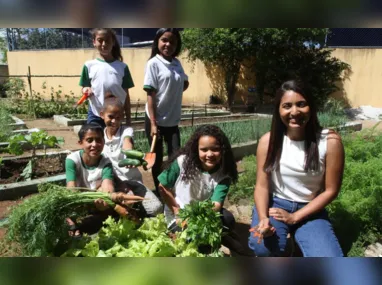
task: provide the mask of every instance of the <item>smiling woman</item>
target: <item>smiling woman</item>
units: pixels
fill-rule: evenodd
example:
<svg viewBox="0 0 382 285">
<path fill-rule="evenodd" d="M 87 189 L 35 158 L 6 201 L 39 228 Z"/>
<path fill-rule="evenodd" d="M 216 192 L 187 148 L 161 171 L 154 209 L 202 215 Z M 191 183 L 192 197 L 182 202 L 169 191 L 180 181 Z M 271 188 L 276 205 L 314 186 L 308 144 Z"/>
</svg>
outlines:
<svg viewBox="0 0 382 285">
<path fill-rule="evenodd" d="M 304 256 L 321 257 L 328 257 L 343 256 L 342 250 L 334 233 L 325 208 L 332 201 L 337 197 L 341 185 L 344 166 L 344 152 L 341 138 L 334 131 L 322 128 L 318 121 L 317 112 L 308 87 L 296 81 L 288 81 L 282 84 L 277 93 L 271 131 L 263 136 L 259 142 L 257 152 L 257 177 L 254 196 L 255 200 L 255 206 L 253 211 L 252 228 L 249 240 L 249 245 L 254 251 L 257 256 L 282 256 L 285 252 L 287 241 L 287 234 L 292 233 Z"/>
</svg>

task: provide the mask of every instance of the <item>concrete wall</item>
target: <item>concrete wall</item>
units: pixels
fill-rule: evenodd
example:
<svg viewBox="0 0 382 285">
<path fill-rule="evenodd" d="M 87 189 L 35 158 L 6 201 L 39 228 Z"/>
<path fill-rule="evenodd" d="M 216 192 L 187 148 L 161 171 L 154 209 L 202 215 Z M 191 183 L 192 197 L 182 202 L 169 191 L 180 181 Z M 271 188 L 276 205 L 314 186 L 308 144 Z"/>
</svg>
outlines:
<svg viewBox="0 0 382 285">
<path fill-rule="evenodd" d="M 370 105 L 374 107 L 382 108 L 382 49 L 368 49 L 354 48 L 352 49 L 338 48 L 331 54 L 335 57 L 351 65 L 351 70 L 344 82 L 340 82 L 338 86 L 343 87 L 343 91 L 333 94 L 334 97 L 347 99 L 350 105 L 354 107 L 358 107 L 362 105 Z"/>
<path fill-rule="evenodd" d="M 1 76 L 5 76 L 9 75 L 8 72 L 8 65 L 0 64 L 0 74 Z M 3 84 L 4 82 L 7 78 L 5 77 L 0 77 L 0 84 Z"/>
<path fill-rule="evenodd" d="M 345 98 L 352 106 L 369 105 L 376 107 L 382 107 L 382 57 L 382 49 L 339 49 L 333 51 L 333 56 L 351 65 L 352 70 L 345 81 L 337 84 L 344 90 L 333 94 L 334 97 Z M 94 58 L 96 54 L 94 49 L 75 49 L 71 50 L 16 51 L 8 52 L 8 61 L 9 75 L 26 75 L 30 65 L 32 75 L 79 75 L 86 60 Z M 224 81 L 219 67 L 211 66 L 206 67 L 202 62 L 197 61 L 193 64 L 188 62 L 184 55 L 179 58 L 185 70 L 189 76 L 190 87 L 184 94 L 183 104 L 201 104 L 208 103 L 211 94 L 225 98 Z M 142 88 L 143 84 L 144 68 L 150 53 L 150 48 L 122 49 L 124 60 L 129 66 L 135 85 L 131 92 L 131 101 L 146 102 L 146 95 Z M 80 96 L 80 89 L 78 85 L 79 77 L 70 78 L 54 78 L 32 78 L 32 89 L 41 93 L 43 97 L 50 98 L 51 86 L 56 91 L 60 88 L 65 95 L 73 92 L 75 96 Z M 255 78 L 248 68 L 243 67 L 237 87 L 238 91 L 235 98 L 235 104 L 244 104 L 249 100 L 247 88 L 255 85 Z M 40 87 L 46 81 L 46 90 Z"/>
<path fill-rule="evenodd" d="M 96 57 L 95 49 L 73 49 L 71 50 L 52 50 L 16 51 L 8 52 L 8 57 L 9 73 L 13 75 L 26 75 L 28 70 L 28 66 L 30 66 L 32 75 L 79 75 L 85 61 Z M 212 67 L 206 68 L 202 62 L 197 61 L 193 64 L 188 62 L 184 55 L 179 58 L 186 73 L 189 77 L 190 86 L 183 96 L 183 104 L 204 104 L 209 102 L 209 96 L 213 94 L 222 96 L 224 98 L 223 80 L 218 68 Z M 146 102 L 146 94 L 143 89 L 144 68 L 152 49 L 146 48 L 121 49 L 124 58 L 124 62 L 128 64 L 135 86 L 134 88 L 130 89 L 131 101 L 135 101 Z M 51 77 L 47 78 L 32 78 L 32 89 L 41 93 L 42 97 L 49 99 L 52 86 L 56 92 L 59 88 L 66 94 L 74 93 L 74 96 L 80 96 L 79 77 Z M 236 98 L 236 102 L 244 103 L 245 99 L 247 86 L 243 74 L 238 85 L 239 91 Z M 46 89 L 41 88 L 44 82 L 46 83 Z M 24 77 L 26 85 L 28 81 Z M 28 84 L 25 89 L 29 90 Z"/>
</svg>

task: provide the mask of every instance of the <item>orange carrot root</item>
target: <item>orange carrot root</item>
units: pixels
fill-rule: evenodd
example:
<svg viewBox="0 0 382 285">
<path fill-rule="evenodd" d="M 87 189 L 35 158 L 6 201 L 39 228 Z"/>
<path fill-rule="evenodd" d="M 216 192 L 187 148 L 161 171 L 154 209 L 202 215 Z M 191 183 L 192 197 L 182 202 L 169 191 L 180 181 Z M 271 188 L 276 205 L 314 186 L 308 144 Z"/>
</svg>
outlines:
<svg viewBox="0 0 382 285">
<path fill-rule="evenodd" d="M 122 217 L 127 217 L 128 213 L 129 214 L 128 210 L 124 207 L 117 204 L 116 204 L 114 208 L 115 211 Z"/>
</svg>

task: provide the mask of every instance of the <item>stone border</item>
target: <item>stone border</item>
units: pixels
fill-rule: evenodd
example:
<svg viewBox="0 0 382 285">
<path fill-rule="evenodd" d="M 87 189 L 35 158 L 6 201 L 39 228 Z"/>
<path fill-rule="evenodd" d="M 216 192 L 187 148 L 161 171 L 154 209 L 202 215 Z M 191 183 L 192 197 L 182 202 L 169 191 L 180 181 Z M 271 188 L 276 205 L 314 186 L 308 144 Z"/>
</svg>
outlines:
<svg viewBox="0 0 382 285">
<path fill-rule="evenodd" d="M 16 122 L 12 124 L 8 124 L 16 130 L 23 129 L 27 128 L 25 122 L 22 120 L 12 115 L 11 114 L 11 118 Z"/>
</svg>

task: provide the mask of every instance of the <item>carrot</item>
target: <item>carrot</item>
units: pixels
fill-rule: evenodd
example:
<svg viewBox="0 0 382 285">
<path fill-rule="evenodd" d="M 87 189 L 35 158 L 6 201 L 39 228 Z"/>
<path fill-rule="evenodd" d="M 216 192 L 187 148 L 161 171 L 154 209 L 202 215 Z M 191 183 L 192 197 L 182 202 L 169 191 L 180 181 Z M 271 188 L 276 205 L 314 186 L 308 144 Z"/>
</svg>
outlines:
<svg viewBox="0 0 382 285">
<path fill-rule="evenodd" d="M 127 217 L 128 213 L 129 214 L 128 210 L 124 207 L 120 205 L 116 204 L 114 208 L 114 212 L 115 211 L 122 217 Z"/>
<path fill-rule="evenodd" d="M 120 205 L 116 204 L 114 208 L 114 212 L 115 210 L 121 217 L 126 218 L 130 218 L 133 222 L 138 223 L 139 223 L 139 219 L 136 214 L 134 210 L 132 209 L 128 209 Z"/>
<path fill-rule="evenodd" d="M 144 198 L 139 196 L 134 195 L 130 195 L 120 192 L 116 193 L 111 193 L 110 196 L 111 200 L 116 203 L 125 204 L 130 204 L 144 200 Z M 133 201 L 132 203 L 128 203 L 128 201 Z"/>
<path fill-rule="evenodd" d="M 258 237 L 258 239 L 257 243 L 260 244 L 262 241 L 264 237 L 262 233 L 259 232 L 258 227 L 259 226 L 256 226 L 252 228 L 248 231 L 251 232 L 253 232 L 253 237 Z"/>
</svg>

